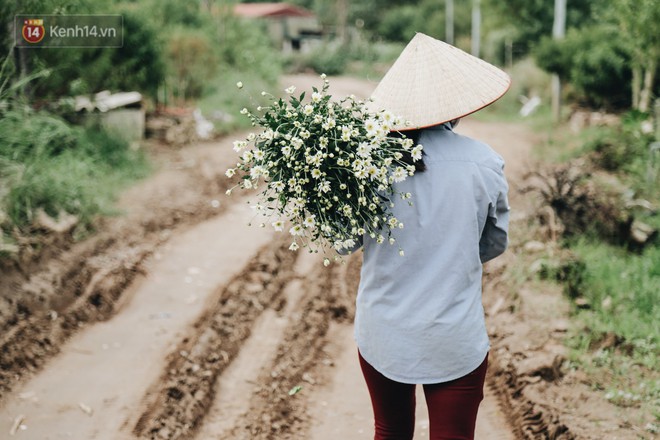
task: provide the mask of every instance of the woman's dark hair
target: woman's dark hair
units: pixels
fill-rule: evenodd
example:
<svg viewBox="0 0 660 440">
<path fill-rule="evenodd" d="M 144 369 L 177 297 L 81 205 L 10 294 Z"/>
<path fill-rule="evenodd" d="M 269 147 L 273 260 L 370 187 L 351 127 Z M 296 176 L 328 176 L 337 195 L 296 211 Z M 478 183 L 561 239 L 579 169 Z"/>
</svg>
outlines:
<svg viewBox="0 0 660 440">
<path fill-rule="evenodd" d="M 422 150 L 422 159 L 415 161 L 412 160 L 412 155 L 409 151 L 404 153 L 401 160 L 406 164 L 415 166 L 415 172 L 424 172 L 426 168 L 423 157 L 426 154 Z M 412 140 L 415 147 L 418 143 L 422 130 L 410 130 L 404 132 L 394 131 L 390 132 L 390 136 L 397 138 L 407 138 Z"/>
</svg>

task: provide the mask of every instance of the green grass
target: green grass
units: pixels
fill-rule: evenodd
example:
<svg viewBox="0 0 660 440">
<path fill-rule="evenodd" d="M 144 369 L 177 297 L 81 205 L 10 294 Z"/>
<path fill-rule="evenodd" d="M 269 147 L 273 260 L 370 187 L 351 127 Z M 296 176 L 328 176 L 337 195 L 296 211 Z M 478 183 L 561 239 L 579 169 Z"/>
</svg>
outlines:
<svg viewBox="0 0 660 440">
<path fill-rule="evenodd" d="M 80 221 L 77 233 L 84 233 L 90 229 L 95 216 L 114 214 L 113 202 L 119 190 L 149 173 L 150 166 L 143 152 L 131 149 L 128 143 L 113 137 L 96 127 L 85 128 L 72 126 L 62 119 L 45 112 L 35 112 L 28 110 L 9 110 L 0 120 L 0 188 L 0 224 L 6 241 L 11 241 L 9 237 L 12 229 L 27 230 L 39 208 L 55 218 L 62 212 L 77 215 Z"/>
<path fill-rule="evenodd" d="M 255 109 L 259 105 L 264 105 L 269 102 L 260 95 L 263 90 L 276 95 L 281 91 L 277 90 L 278 85 L 258 74 L 247 71 L 228 70 L 217 76 L 209 86 L 207 92 L 197 103 L 204 115 L 212 121 L 218 133 L 225 134 L 235 130 L 251 127 L 250 119 L 240 114 L 241 108 Z M 213 113 L 220 112 L 227 116 L 226 120 L 213 119 Z M 243 88 L 239 89 L 236 85 L 239 81 L 243 83 Z"/>
<path fill-rule="evenodd" d="M 585 335 L 583 346 L 596 336 L 611 332 L 619 336 L 636 347 L 641 340 L 640 347 L 645 347 L 649 344 L 656 347 L 660 342 L 660 270 L 660 247 L 656 246 L 647 247 L 641 254 L 630 253 L 624 249 L 602 243 L 585 240 L 579 240 L 571 245 L 571 249 L 585 265 L 583 276 L 582 295 L 590 303 L 590 309 L 578 311 L 577 316 L 589 328 L 592 335 Z"/>
<path fill-rule="evenodd" d="M 620 248 L 598 242 L 582 239 L 571 244 L 570 248 L 585 265 L 580 288 L 581 294 L 589 304 L 589 309 L 575 309 L 574 326 L 566 342 L 571 349 L 571 364 L 586 372 L 593 387 L 604 392 L 604 397 L 621 408 L 637 407 L 641 409 L 641 420 L 631 420 L 631 423 L 643 425 L 651 420 L 660 421 L 660 320 L 660 246 L 649 247 L 640 254 L 634 254 Z M 603 344 L 608 335 L 616 335 L 615 344 Z"/>
</svg>

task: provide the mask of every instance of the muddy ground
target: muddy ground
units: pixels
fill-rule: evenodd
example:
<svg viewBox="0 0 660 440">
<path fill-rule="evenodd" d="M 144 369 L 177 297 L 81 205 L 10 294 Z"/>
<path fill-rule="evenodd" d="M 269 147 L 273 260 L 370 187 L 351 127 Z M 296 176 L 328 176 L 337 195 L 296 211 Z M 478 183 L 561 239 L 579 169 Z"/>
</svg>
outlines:
<svg viewBox="0 0 660 440">
<path fill-rule="evenodd" d="M 360 375 L 351 330 L 356 286 L 359 280 L 360 256 L 356 254 L 343 265 L 322 266 L 319 256 L 287 251 L 282 236 L 247 224 L 252 216 L 244 195 L 224 196 L 229 184 L 222 173 L 234 161 L 230 138 L 178 148 L 152 144 L 146 148 L 159 164 L 159 172 L 125 193 L 119 202 L 125 214 L 101 222 L 97 236 L 53 253 L 52 257 L 17 270 L 4 270 L 0 287 L 0 438 L 50 439 L 368 439 L 371 435 L 371 407 Z M 562 342 L 568 327 L 568 306 L 558 289 L 546 285 L 514 283 L 519 256 L 535 252 L 527 242 L 544 237 L 534 231 L 537 205 L 518 192 L 524 172 L 532 166 L 531 148 L 539 138 L 521 125 L 485 123 L 467 119 L 456 130 L 489 143 L 506 158 L 513 207 L 512 246 L 508 253 L 485 267 L 484 300 L 493 347 L 488 392 L 480 412 L 477 438 L 492 440 L 527 439 L 635 439 L 645 437 L 599 394 L 591 391 L 580 373 L 564 368 L 566 354 Z M 375 84 L 346 77 L 331 81 L 333 94 L 366 96 Z M 316 77 L 300 76 L 285 78 L 285 86 L 295 84 L 301 91 L 319 83 Z M 424 439 L 429 427 L 420 398 L 416 439 Z"/>
</svg>

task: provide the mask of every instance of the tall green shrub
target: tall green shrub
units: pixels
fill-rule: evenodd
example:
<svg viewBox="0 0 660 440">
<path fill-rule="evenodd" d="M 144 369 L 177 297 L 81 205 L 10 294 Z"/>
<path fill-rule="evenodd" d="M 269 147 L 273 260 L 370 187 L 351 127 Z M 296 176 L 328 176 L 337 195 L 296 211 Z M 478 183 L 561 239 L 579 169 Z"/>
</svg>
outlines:
<svg viewBox="0 0 660 440">
<path fill-rule="evenodd" d="M 535 58 L 540 67 L 550 72 L 555 73 L 574 86 L 578 94 L 577 98 L 585 104 L 610 109 L 625 108 L 631 105 L 630 88 L 632 74 L 630 66 L 630 56 L 626 46 L 617 36 L 617 30 L 608 24 L 570 30 L 564 40 L 544 39 L 534 51 Z"/>
</svg>

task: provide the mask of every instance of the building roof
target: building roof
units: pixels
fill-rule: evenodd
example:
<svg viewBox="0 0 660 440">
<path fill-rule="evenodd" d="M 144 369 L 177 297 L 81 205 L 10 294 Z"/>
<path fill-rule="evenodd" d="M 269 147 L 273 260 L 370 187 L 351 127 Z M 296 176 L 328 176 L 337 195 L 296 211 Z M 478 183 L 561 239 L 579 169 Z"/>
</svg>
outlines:
<svg viewBox="0 0 660 440">
<path fill-rule="evenodd" d="M 255 18 L 268 17 L 313 17 L 314 13 L 304 8 L 286 3 L 237 3 L 234 8 L 234 13 L 239 16 Z"/>
</svg>

